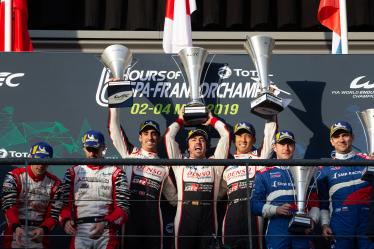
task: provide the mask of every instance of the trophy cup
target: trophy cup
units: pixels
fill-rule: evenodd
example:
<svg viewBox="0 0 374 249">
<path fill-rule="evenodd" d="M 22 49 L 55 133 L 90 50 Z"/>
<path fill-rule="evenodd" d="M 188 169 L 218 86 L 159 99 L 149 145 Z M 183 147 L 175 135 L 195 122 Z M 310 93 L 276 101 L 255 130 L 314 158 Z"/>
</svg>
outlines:
<svg viewBox="0 0 374 249">
<path fill-rule="evenodd" d="M 305 234 L 305 230 L 312 228 L 313 220 L 305 213 L 305 208 L 307 200 L 308 190 L 312 179 L 315 173 L 316 167 L 294 166 L 290 166 L 289 171 L 293 179 L 294 186 L 296 193 L 297 208 L 297 212 L 291 220 L 289 224 L 288 231 L 294 234 Z"/>
<path fill-rule="evenodd" d="M 112 77 L 112 79 L 108 86 L 108 101 L 109 107 L 128 107 L 132 105 L 132 98 L 133 94 L 131 84 L 129 81 L 124 81 L 124 74 L 125 70 L 129 67 L 133 59 L 131 51 L 126 47 L 122 45 L 116 44 L 107 47 L 103 52 L 101 56 L 101 60 L 105 67 L 109 69 Z"/>
<path fill-rule="evenodd" d="M 255 100 L 251 101 L 251 112 L 256 115 L 267 119 L 276 114 L 280 112 L 284 109 L 282 99 L 276 96 L 271 92 L 269 79 L 268 78 L 268 72 L 270 64 L 270 59 L 272 54 L 272 50 L 274 46 L 274 39 L 270 37 L 259 35 L 255 36 L 249 37 L 248 36 L 244 46 L 247 52 L 251 57 L 253 62 L 254 63 L 258 73 L 261 85 L 259 95 Z"/>
<path fill-rule="evenodd" d="M 208 53 L 206 49 L 198 47 L 188 47 L 183 49 L 179 52 L 179 56 L 184 68 L 186 74 L 188 79 L 189 84 L 190 102 L 185 106 L 184 111 L 184 119 L 187 125 L 195 125 L 205 123 L 208 119 L 208 110 L 203 102 L 200 98 L 200 83 L 201 75 L 204 65 L 204 63 L 208 55 Z"/>
<path fill-rule="evenodd" d="M 374 152 L 374 109 L 372 108 L 373 109 L 368 109 L 361 112 L 357 112 L 357 114 L 359 118 L 363 128 L 366 140 L 367 146 L 367 150 L 368 154 L 370 154 Z M 363 180 L 370 181 L 374 180 L 374 166 L 367 166 L 363 174 L 362 179 Z"/>
</svg>

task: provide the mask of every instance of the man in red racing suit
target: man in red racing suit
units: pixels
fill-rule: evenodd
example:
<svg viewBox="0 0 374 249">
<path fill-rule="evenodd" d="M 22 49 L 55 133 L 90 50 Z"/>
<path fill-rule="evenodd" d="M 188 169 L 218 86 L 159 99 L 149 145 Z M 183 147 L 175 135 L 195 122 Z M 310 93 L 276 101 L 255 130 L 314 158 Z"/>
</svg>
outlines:
<svg viewBox="0 0 374 249">
<path fill-rule="evenodd" d="M 53 229 L 58 220 L 58 216 L 61 208 L 59 186 L 61 182 L 58 178 L 47 171 L 48 165 L 32 165 L 22 168 L 17 168 L 8 173 L 4 179 L 2 195 L 2 206 L 7 222 L 7 226 L 4 233 L 4 248 L 48 248 L 47 234 Z M 30 153 L 30 158 L 51 158 L 53 155 L 53 150 L 51 146 L 44 142 L 40 142 L 32 146 Z"/>
</svg>

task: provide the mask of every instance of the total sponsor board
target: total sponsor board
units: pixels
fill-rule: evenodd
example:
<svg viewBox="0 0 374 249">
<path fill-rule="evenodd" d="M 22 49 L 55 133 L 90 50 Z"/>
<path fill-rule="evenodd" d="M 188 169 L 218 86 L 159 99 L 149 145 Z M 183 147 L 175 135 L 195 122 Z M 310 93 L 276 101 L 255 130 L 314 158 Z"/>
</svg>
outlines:
<svg viewBox="0 0 374 249">
<path fill-rule="evenodd" d="M 30 152 L 22 152 L 11 150 L 6 150 L 5 148 L 1 148 L 0 151 L 0 158 L 17 158 L 28 157 L 29 153 Z"/>
<path fill-rule="evenodd" d="M 133 70 L 130 68 L 125 71 L 124 80 L 130 83 L 133 89 L 133 98 L 188 98 L 190 90 L 188 85 L 185 81 L 180 71 L 167 71 L 145 70 Z M 200 90 L 201 98 L 252 98 L 256 98 L 260 90 L 259 78 L 256 70 L 245 70 L 236 68 L 232 69 L 227 66 L 224 66 L 218 69 L 217 74 L 220 82 L 203 82 L 200 86 Z M 107 95 L 108 82 L 110 77 L 110 72 L 105 68 L 103 68 L 100 78 L 96 94 L 96 101 L 101 106 L 106 107 L 108 102 Z M 236 77 L 229 81 L 232 76 Z"/>
<path fill-rule="evenodd" d="M 335 96 L 349 96 L 354 99 L 374 99 L 374 81 L 369 79 L 366 75 L 361 75 L 357 77 L 356 77 L 350 82 L 349 89 L 335 89 L 331 91 L 331 94 Z"/>
</svg>

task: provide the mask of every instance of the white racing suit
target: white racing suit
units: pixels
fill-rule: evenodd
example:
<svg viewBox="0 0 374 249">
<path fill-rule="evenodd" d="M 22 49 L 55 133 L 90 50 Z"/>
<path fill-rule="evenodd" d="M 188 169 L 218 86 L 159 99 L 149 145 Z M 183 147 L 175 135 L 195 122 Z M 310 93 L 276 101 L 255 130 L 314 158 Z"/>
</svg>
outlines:
<svg viewBox="0 0 374 249">
<path fill-rule="evenodd" d="M 158 166 L 147 165 L 143 166 L 124 166 L 128 181 L 131 194 L 130 216 L 128 221 L 125 226 L 125 248 L 152 249 L 163 249 L 163 223 L 162 212 L 160 207 L 161 193 L 168 199 L 171 204 L 176 205 L 177 198 L 176 189 L 169 176 L 169 171 L 170 167 L 166 166 Z M 149 152 L 145 150 L 134 147 L 128 140 L 124 131 L 120 125 L 119 118 L 118 108 L 110 108 L 109 125 L 109 133 L 115 147 L 120 154 L 122 158 L 158 159 L 157 153 Z"/>
<path fill-rule="evenodd" d="M 211 245 L 212 239 L 212 235 L 217 235 L 217 217 L 216 202 L 218 198 L 221 181 L 224 166 L 173 166 L 173 170 L 176 178 L 178 193 L 178 202 L 177 211 L 175 219 L 175 237 L 176 235 L 175 245 L 176 249 L 206 249 Z M 229 153 L 230 139 L 230 134 L 225 124 L 216 118 L 212 118 L 210 125 L 218 131 L 220 138 L 214 153 L 213 159 L 227 159 Z M 180 159 L 183 157 L 178 144 L 175 140 L 175 136 L 183 125 L 183 121 L 179 119 L 170 125 L 165 135 L 165 144 L 169 158 L 174 159 Z"/>
<path fill-rule="evenodd" d="M 117 236 L 117 228 L 127 220 L 129 213 L 129 194 L 126 175 L 120 167 L 113 166 L 78 165 L 70 168 L 66 172 L 62 186 L 64 205 L 60 215 L 60 221 L 63 227 L 68 220 L 73 220 L 77 231 L 70 244 L 70 249 L 80 248 L 91 249 L 108 249 L 117 248 L 119 242 Z M 101 237 L 95 240 L 90 238 L 91 233 L 91 229 L 97 222 L 106 222 L 107 224 Z"/>
</svg>

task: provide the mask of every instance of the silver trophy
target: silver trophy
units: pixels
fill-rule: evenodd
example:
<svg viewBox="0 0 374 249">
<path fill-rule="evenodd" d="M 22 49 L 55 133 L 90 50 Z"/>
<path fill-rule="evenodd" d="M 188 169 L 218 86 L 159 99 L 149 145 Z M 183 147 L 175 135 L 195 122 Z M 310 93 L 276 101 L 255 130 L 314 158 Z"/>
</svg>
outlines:
<svg viewBox="0 0 374 249">
<path fill-rule="evenodd" d="M 367 147 L 367 152 L 369 155 L 373 153 L 374 153 L 374 109 L 372 108 L 373 109 L 368 109 L 361 112 L 357 112 L 357 114 L 359 118 L 363 128 L 366 139 Z M 363 174 L 362 179 L 365 180 L 369 181 L 374 180 L 374 166 L 367 166 Z"/>
<path fill-rule="evenodd" d="M 261 86 L 259 94 L 255 100 L 251 101 L 251 112 L 258 116 L 268 119 L 270 117 L 281 112 L 284 108 L 282 103 L 282 99 L 278 97 L 273 94 L 270 88 L 270 82 L 268 76 L 272 52 L 275 43 L 273 38 L 261 35 L 249 37 L 248 36 L 244 46 L 247 52 L 251 57 L 254 64 L 257 70 L 259 77 Z"/>
<path fill-rule="evenodd" d="M 108 102 L 110 107 L 127 107 L 132 105 L 132 99 L 133 93 L 130 82 L 124 80 L 124 73 L 126 69 L 130 66 L 133 58 L 131 51 L 127 47 L 118 44 L 114 44 L 107 47 L 103 52 L 101 56 L 101 60 L 105 67 L 109 69 L 111 74 L 111 80 L 108 87 Z"/>
<path fill-rule="evenodd" d="M 208 53 L 206 49 L 198 47 L 188 47 L 183 49 L 179 52 L 179 56 L 182 63 L 189 82 L 190 102 L 185 105 L 184 112 L 184 119 L 187 125 L 194 125 L 201 124 L 208 120 L 208 110 L 203 102 L 200 97 L 200 83 L 201 75 Z"/>
<path fill-rule="evenodd" d="M 290 166 L 289 171 L 293 179 L 293 182 L 296 193 L 297 211 L 293 218 L 290 220 L 288 231 L 295 234 L 305 234 L 305 230 L 312 228 L 313 220 L 306 214 L 305 209 L 307 202 L 308 194 L 309 196 L 308 190 L 312 179 L 315 174 L 316 167 L 295 166 Z"/>
</svg>

